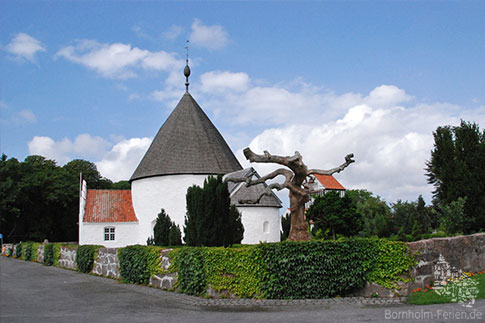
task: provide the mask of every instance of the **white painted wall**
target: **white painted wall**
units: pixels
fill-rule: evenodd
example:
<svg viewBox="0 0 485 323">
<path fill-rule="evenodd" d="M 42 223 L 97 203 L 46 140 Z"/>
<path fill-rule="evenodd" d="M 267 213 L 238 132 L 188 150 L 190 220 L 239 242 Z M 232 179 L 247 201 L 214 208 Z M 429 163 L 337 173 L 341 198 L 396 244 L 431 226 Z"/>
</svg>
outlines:
<svg viewBox="0 0 485 323">
<path fill-rule="evenodd" d="M 139 235 L 139 224 L 136 222 L 127 222 L 105 223 L 92 223 L 82 222 L 81 228 L 82 234 L 79 239 L 79 245 L 102 245 L 108 248 L 117 248 L 140 243 L 137 242 Z M 104 241 L 104 227 L 115 227 L 115 241 Z M 145 240 L 142 244 L 146 244 L 146 238 Z"/>
<path fill-rule="evenodd" d="M 139 222 L 139 237 L 137 243 L 142 244 L 146 244 L 147 238 L 153 235 L 153 226 L 152 222 L 156 219 L 162 208 L 180 228 L 183 238 L 183 229 L 186 211 L 186 195 L 188 187 L 195 185 L 202 187 L 204 182 L 208 175 L 195 175 L 185 174 L 183 175 L 174 175 L 160 176 L 140 179 L 133 181 L 131 185 L 132 191 L 132 198 L 134 210 Z"/>
<path fill-rule="evenodd" d="M 280 233 L 281 221 L 279 213 L 279 208 L 273 207 L 264 207 L 248 206 L 246 207 L 238 207 L 238 210 L 242 213 L 241 219 L 245 230 L 242 244 L 256 244 L 260 242 L 280 242 Z"/>
</svg>

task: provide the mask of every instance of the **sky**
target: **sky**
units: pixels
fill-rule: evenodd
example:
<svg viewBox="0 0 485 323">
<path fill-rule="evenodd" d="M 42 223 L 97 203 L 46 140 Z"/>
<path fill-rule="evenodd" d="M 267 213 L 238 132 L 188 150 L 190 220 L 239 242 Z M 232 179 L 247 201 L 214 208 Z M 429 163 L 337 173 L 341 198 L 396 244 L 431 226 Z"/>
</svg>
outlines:
<svg viewBox="0 0 485 323">
<path fill-rule="evenodd" d="M 244 167 L 254 166 L 262 176 L 273 169 L 275 165 L 249 164 L 241 152 L 246 146 L 259 153 L 265 150 L 278 155 L 292 155 L 298 150 L 309 168 L 332 168 L 342 163 L 347 153 L 354 153 L 356 162 L 335 176 L 347 189 L 366 189 L 391 203 L 400 200 L 415 201 L 420 194 L 429 202 L 434 188 L 426 183 L 425 168 L 433 146 L 433 132 L 439 126 L 458 126 L 461 120 L 478 123 L 482 130 L 485 125 L 485 1 L 128 1 L 0 1 L 0 150 L 10 158 L 24 159 L 29 155 L 43 155 L 61 165 L 78 158 L 94 161 L 102 175 L 114 181 L 129 179 L 155 135 L 185 91 L 183 69 L 189 44 L 190 92 L 221 133 Z"/>
</svg>

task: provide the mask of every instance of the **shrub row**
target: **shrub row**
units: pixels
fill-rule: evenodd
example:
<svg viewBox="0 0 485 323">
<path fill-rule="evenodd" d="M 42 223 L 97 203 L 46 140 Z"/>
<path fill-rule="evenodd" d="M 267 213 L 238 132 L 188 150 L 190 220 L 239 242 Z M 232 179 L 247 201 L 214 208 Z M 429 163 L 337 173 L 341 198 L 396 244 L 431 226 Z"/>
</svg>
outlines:
<svg viewBox="0 0 485 323">
<path fill-rule="evenodd" d="M 75 262 L 79 272 L 88 273 L 92 271 L 94 262 L 97 257 L 97 250 L 104 246 L 88 245 L 77 246 Z M 41 243 L 31 242 L 21 242 L 15 246 L 16 258 L 23 259 L 26 261 L 32 261 L 36 262 L 38 257 L 38 247 Z M 43 264 L 47 266 L 58 266 L 60 257 L 60 249 L 63 245 L 59 243 L 49 243 L 44 246 L 44 251 Z M 72 247 L 72 245 L 67 245 L 68 247 Z M 7 255 L 11 256 L 11 252 Z"/>
<path fill-rule="evenodd" d="M 301 298 L 322 298 L 347 295 L 364 286 L 365 282 L 374 282 L 389 288 L 396 287 L 395 282 L 402 280 L 401 274 L 406 274 L 414 262 L 407 246 L 401 242 L 395 242 L 382 239 L 349 239 L 340 241 L 327 241 L 264 243 L 258 245 L 232 249 L 218 248 L 188 248 L 176 249 L 171 253 L 172 261 L 171 271 L 178 271 L 178 288 L 184 293 L 192 295 L 203 295 L 209 286 L 216 291 L 228 291 L 240 297 L 258 297 L 278 299 Z"/>
</svg>

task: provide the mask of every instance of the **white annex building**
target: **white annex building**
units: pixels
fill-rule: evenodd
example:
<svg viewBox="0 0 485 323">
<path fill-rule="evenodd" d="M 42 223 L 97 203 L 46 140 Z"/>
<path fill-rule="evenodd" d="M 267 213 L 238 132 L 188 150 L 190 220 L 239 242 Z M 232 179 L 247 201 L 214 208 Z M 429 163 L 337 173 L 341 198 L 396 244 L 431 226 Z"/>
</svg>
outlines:
<svg viewBox="0 0 485 323">
<path fill-rule="evenodd" d="M 252 169 L 243 169 L 222 136 L 188 91 L 188 81 L 187 90 L 173 111 L 160 129 L 131 178 L 131 190 L 89 190 L 83 182 L 80 197 L 79 230 L 79 244 L 96 244 L 108 247 L 120 247 L 136 244 L 146 244 L 148 238 L 152 236 L 156 219 L 162 208 L 180 228 L 183 236 L 183 230 L 186 211 L 186 193 L 188 188 L 194 185 L 203 186 L 204 180 L 210 175 L 229 174 L 233 177 L 260 176 Z M 232 203 L 236 205 L 241 213 L 244 230 L 243 244 L 280 241 L 280 214 L 281 202 L 275 195 L 263 197 L 258 204 L 241 204 L 240 200 L 257 199 L 267 184 L 260 184 L 247 188 L 244 183 L 227 183 Z M 187 65 L 183 74 L 188 78 L 190 71 Z"/>
</svg>

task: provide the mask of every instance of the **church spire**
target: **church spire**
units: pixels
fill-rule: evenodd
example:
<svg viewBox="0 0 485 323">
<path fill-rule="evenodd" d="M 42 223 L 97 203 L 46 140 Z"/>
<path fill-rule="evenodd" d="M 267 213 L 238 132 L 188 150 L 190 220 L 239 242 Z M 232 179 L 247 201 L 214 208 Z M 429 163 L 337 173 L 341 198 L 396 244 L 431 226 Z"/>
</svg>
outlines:
<svg viewBox="0 0 485 323">
<path fill-rule="evenodd" d="M 188 79 L 190 75 L 190 69 L 188 63 L 188 57 L 189 45 L 188 47 L 189 40 L 187 40 L 187 46 L 185 47 L 186 51 L 186 65 L 184 69 L 184 74 L 186 78 L 185 87 L 186 85 L 186 93 L 188 93 L 189 83 Z"/>
</svg>

